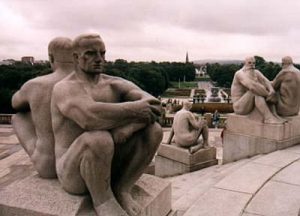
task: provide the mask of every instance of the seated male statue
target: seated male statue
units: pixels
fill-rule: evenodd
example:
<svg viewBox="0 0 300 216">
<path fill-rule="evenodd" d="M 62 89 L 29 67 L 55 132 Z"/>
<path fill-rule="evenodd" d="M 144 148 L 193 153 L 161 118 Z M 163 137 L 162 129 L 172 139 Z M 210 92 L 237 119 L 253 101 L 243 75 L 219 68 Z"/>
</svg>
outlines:
<svg viewBox="0 0 300 216">
<path fill-rule="evenodd" d="M 247 57 L 245 60 L 245 64 L 243 68 L 236 72 L 234 76 L 231 88 L 231 92 L 234 112 L 240 115 L 246 115 L 251 113 L 255 108 L 260 113 L 263 118 L 263 122 L 269 124 L 277 124 L 285 122 L 280 118 L 272 107 L 276 102 L 276 94 L 274 89 L 270 81 L 259 71 L 255 69 L 255 57 Z"/>
<path fill-rule="evenodd" d="M 13 116 L 12 123 L 17 136 L 21 144 L 29 156 L 40 176 L 44 178 L 56 178 L 54 147 L 54 133 L 53 135 L 50 107 L 50 101 L 53 88 L 56 83 L 74 70 L 74 67 L 72 55 L 72 41 L 68 38 L 59 37 L 52 40 L 49 44 L 48 49 L 49 59 L 51 66 L 54 71 L 53 73 L 30 80 L 23 85 L 20 90 L 15 93 L 12 98 L 12 106 L 17 112 L 17 114 Z"/>
<path fill-rule="evenodd" d="M 174 136 L 175 140 L 175 145 L 181 147 L 189 149 L 189 153 L 193 153 L 204 147 L 204 148 L 208 147 L 208 130 L 207 121 L 199 119 L 189 110 L 192 108 L 192 103 L 185 101 L 183 105 L 182 109 L 177 112 L 174 117 L 172 128 L 169 138 L 167 143 L 171 145 L 173 136 Z M 199 138 L 202 134 L 203 139 L 203 143 L 200 142 Z"/>
<path fill-rule="evenodd" d="M 118 77 L 110 76 L 104 73 L 105 54 L 106 50 L 103 40 L 98 34 L 85 34 L 77 37 L 73 42 L 73 54 L 75 66 L 75 71 L 70 75 L 55 85 L 52 96 L 51 107 L 52 118 L 55 141 L 55 150 L 57 174 L 62 187 L 69 193 L 78 194 L 90 193 L 96 213 L 102 215 L 118 216 L 123 215 L 138 215 L 141 211 L 141 207 L 132 197 L 130 193 L 132 188 L 152 159 L 162 139 L 162 129 L 156 121 L 161 111 L 160 101 L 142 90 L 131 82 Z"/>
<path fill-rule="evenodd" d="M 300 103 L 300 71 L 295 67 L 294 67 L 292 58 L 288 56 L 282 58 L 282 70 L 280 71 L 272 82 L 272 84 L 277 94 L 278 101 L 276 105 L 276 110 L 279 115 L 284 117 L 289 116 L 298 115 L 299 111 Z"/>
</svg>

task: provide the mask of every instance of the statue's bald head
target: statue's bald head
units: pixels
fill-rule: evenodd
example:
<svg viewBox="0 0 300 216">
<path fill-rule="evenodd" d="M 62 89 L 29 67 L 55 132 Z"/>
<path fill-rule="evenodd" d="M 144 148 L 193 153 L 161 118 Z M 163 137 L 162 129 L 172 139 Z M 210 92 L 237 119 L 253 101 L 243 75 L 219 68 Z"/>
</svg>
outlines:
<svg viewBox="0 0 300 216">
<path fill-rule="evenodd" d="M 53 63 L 54 61 L 60 63 L 71 63 L 73 62 L 72 51 L 72 40 L 66 37 L 57 37 L 50 41 L 50 42 L 48 46 L 48 53 L 50 62 Z"/>
<path fill-rule="evenodd" d="M 282 58 L 282 66 L 285 67 L 293 64 L 293 61 L 291 57 L 290 56 L 286 56 Z"/>
<path fill-rule="evenodd" d="M 192 107 L 192 103 L 188 101 L 184 101 L 183 104 L 183 108 L 187 110 L 190 110 Z"/>
<path fill-rule="evenodd" d="M 91 34 L 82 34 L 75 38 L 73 42 L 73 51 L 76 52 L 83 46 L 85 46 L 88 41 L 95 41 L 95 40 L 100 42 L 104 44 L 103 40 L 102 39 L 99 34 L 89 33 Z"/>
</svg>

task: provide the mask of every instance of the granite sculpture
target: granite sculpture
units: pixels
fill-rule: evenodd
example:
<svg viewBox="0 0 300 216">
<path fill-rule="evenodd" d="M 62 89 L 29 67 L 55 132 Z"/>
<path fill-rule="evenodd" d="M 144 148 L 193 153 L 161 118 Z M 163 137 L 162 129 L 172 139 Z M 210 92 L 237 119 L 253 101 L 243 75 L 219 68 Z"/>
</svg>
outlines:
<svg viewBox="0 0 300 216">
<path fill-rule="evenodd" d="M 247 115 L 256 110 L 260 114 L 262 118 L 264 123 L 271 124 L 278 124 L 286 122 L 277 115 L 276 111 L 274 107 L 277 101 L 276 94 L 271 82 L 258 70 L 255 69 L 255 57 L 247 57 L 245 60 L 245 64 L 243 68 L 236 72 L 234 76 L 231 88 L 231 93 L 233 105 L 234 112 L 239 115 Z"/>
<path fill-rule="evenodd" d="M 194 171 L 217 164 L 216 155 L 216 148 L 208 146 L 208 128 L 206 120 L 203 120 L 191 112 L 192 105 L 189 101 L 185 101 L 181 110 L 180 110 L 175 114 L 172 127 L 169 138 L 166 142 L 161 144 L 155 157 L 155 175 L 162 177 L 167 177 L 181 174 Z"/>
<path fill-rule="evenodd" d="M 54 135 L 52 130 L 52 126 L 50 108 L 50 103 L 52 91 L 55 84 L 73 71 L 74 67 L 72 55 L 72 41 L 68 38 L 58 37 L 51 41 L 48 46 L 48 51 L 49 59 L 53 73 L 35 78 L 27 82 L 13 95 L 12 102 L 12 106 L 17 112 L 13 117 L 12 122 L 15 132 L 21 144 L 29 156 L 40 176 L 44 178 L 56 178 L 54 147 Z"/>
<path fill-rule="evenodd" d="M 282 69 L 277 75 L 272 82 L 273 87 L 277 94 L 276 93 L 277 98 L 277 102 L 275 106 L 278 114 L 279 115 L 284 117 L 298 115 L 300 106 L 300 71 L 293 65 L 293 61 L 290 56 L 286 56 L 282 58 Z"/>
<path fill-rule="evenodd" d="M 219 88 L 217 87 L 212 87 L 211 90 L 211 94 L 209 98 L 208 99 L 209 102 L 221 102 L 221 98 L 219 96 Z"/>
<path fill-rule="evenodd" d="M 182 109 L 175 114 L 171 132 L 169 138 L 167 142 L 168 144 L 172 144 L 184 148 L 188 148 L 191 154 L 204 147 L 208 147 L 208 128 L 207 124 L 205 120 L 200 119 L 191 112 L 192 104 L 186 100 L 183 104 Z M 203 142 L 202 144 L 199 139 L 202 134 Z M 175 142 L 173 143 L 171 142 L 174 136 Z"/>
<path fill-rule="evenodd" d="M 75 71 L 70 75 L 55 85 L 52 96 L 51 107 L 52 118 L 55 141 L 56 169 L 59 181 L 64 189 L 71 194 L 81 194 L 89 192 L 92 199 L 94 208 L 98 215 L 138 215 L 142 208 L 132 197 L 130 193 L 132 187 L 142 174 L 144 169 L 151 161 L 162 139 L 162 129 L 156 121 L 161 111 L 160 101 L 142 90 L 131 82 L 118 77 L 106 75 L 104 71 L 105 55 L 105 44 L 98 34 L 79 35 L 73 42 L 73 55 L 75 67 Z"/>
<path fill-rule="evenodd" d="M 300 142 L 300 133 L 298 129 L 300 124 L 299 110 L 300 102 L 300 74 L 298 69 L 293 66 L 293 62 L 291 57 L 287 56 L 282 59 L 282 69 L 271 83 L 257 70 L 255 70 L 255 61 L 254 57 L 246 58 L 245 65 L 242 69 L 236 72 L 232 85 L 231 91 L 234 110 L 235 114 L 229 114 L 227 118 L 226 125 L 223 135 L 223 154 L 222 163 L 226 163 L 260 154 L 270 153 L 274 151 L 292 146 Z"/>
</svg>

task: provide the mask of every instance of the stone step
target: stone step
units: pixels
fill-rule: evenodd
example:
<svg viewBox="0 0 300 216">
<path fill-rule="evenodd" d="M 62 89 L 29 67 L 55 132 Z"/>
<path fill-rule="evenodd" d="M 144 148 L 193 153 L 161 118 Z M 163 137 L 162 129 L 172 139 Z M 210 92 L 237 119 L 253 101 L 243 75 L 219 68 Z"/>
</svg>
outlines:
<svg viewBox="0 0 300 216">
<path fill-rule="evenodd" d="M 173 210 L 185 216 L 218 216 L 259 215 L 263 216 L 272 215 L 297 215 L 300 207 L 300 145 L 283 150 L 281 150 L 265 155 L 259 155 L 250 159 L 246 159 L 227 165 L 219 165 L 191 173 L 171 178 L 173 193 Z"/>
</svg>

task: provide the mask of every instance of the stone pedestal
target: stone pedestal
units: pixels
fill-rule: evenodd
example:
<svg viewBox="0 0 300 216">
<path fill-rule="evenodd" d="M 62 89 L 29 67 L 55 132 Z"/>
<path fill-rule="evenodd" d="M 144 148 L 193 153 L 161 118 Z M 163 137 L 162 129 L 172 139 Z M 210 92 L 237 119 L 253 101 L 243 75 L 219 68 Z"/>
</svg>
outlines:
<svg viewBox="0 0 300 216">
<path fill-rule="evenodd" d="M 263 154 L 272 152 L 277 150 L 286 148 L 296 144 L 300 143 L 300 116 L 289 117 L 287 118 L 288 122 L 281 124 L 265 124 L 261 122 L 249 119 L 247 116 L 238 115 L 234 114 L 229 114 L 227 119 L 226 126 L 226 130 L 224 130 L 223 145 L 223 158 L 221 162 L 222 164 L 253 156 L 259 154 Z"/>
<path fill-rule="evenodd" d="M 26 177 L 26 179 L 13 183 L 3 190 L 0 191 L 0 215 L 11 216 L 21 215 L 24 216 L 52 216 L 56 215 L 63 216 L 85 216 L 87 215 L 92 216 L 96 215 L 92 207 L 91 199 L 88 195 L 82 196 L 70 195 L 62 189 L 57 179 L 49 180 L 42 179 L 36 176 Z M 165 216 L 171 211 L 171 184 L 167 181 L 157 177 L 145 174 L 135 184 L 132 190 L 132 196 L 143 208 L 141 216 L 151 216 L 155 215 L 160 216 Z"/>
<path fill-rule="evenodd" d="M 201 149 L 194 154 L 190 154 L 188 150 L 186 149 L 171 145 L 165 144 L 161 144 L 155 157 L 155 175 L 162 177 L 172 176 L 194 171 L 207 167 L 217 164 L 216 155 L 216 150 L 213 146 L 205 149 Z"/>
</svg>

